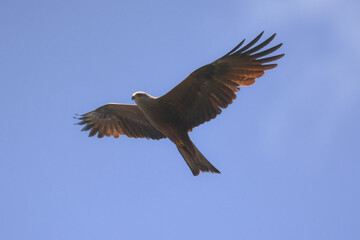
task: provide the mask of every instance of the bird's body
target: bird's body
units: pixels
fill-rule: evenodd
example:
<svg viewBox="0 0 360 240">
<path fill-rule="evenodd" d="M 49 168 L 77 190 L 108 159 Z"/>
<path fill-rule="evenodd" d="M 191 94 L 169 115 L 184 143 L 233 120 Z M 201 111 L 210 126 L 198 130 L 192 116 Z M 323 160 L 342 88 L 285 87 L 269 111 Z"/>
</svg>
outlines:
<svg viewBox="0 0 360 240">
<path fill-rule="evenodd" d="M 221 108 L 226 108 L 235 98 L 240 86 L 251 86 L 255 80 L 263 75 L 265 70 L 271 69 L 277 66 L 276 64 L 264 64 L 281 58 L 285 54 L 258 59 L 277 50 L 282 44 L 276 46 L 262 52 L 255 53 L 271 42 L 275 34 L 260 44 L 249 50 L 260 38 L 263 32 L 243 48 L 239 49 L 244 41 L 223 57 L 194 71 L 188 77 L 169 92 L 160 97 L 153 97 L 143 91 L 134 93 L 132 99 L 136 101 L 136 105 L 126 104 L 107 104 L 80 117 L 80 125 L 87 124 L 82 130 L 90 130 L 89 136 L 93 136 L 98 132 L 98 137 L 109 136 L 119 137 L 121 135 L 126 135 L 130 137 L 144 137 L 154 139 L 169 138 L 176 146 L 194 175 L 198 175 L 200 171 L 205 172 L 220 173 L 202 154 L 191 141 L 188 134 L 193 128 L 216 117 L 221 112 Z"/>
<path fill-rule="evenodd" d="M 162 101 L 158 98 L 153 97 L 143 92 L 139 93 L 135 93 L 133 98 L 139 108 L 144 114 L 145 116 L 154 127 L 165 135 L 169 139 L 174 142 L 180 141 L 180 134 L 185 130 L 181 124 L 181 120 L 171 111 L 171 107 Z"/>
<path fill-rule="evenodd" d="M 133 95 L 133 99 L 139 108 L 144 114 L 151 124 L 173 142 L 176 146 L 194 175 L 199 175 L 199 170 L 207 172 L 220 173 L 201 153 L 191 141 L 188 135 L 188 131 L 182 123 L 181 118 L 177 116 L 176 111 L 173 111 L 170 105 L 158 98 L 153 97 L 143 92 L 138 92 Z"/>
</svg>

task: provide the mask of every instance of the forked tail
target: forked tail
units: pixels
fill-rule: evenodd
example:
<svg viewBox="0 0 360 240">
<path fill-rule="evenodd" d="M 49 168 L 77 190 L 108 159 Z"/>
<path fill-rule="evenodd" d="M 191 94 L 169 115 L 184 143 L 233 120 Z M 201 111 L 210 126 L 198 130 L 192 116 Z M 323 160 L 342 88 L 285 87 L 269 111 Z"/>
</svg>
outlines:
<svg viewBox="0 0 360 240">
<path fill-rule="evenodd" d="M 188 141 L 183 145 L 177 145 L 177 148 L 191 170 L 194 176 L 195 176 L 199 175 L 200 171 L 203 172 L 207 172 L 216 173 L 220 174 L 221 172 L 212 165 L 203 155 L 191 141 L 189 138 Z"/>
</svg>

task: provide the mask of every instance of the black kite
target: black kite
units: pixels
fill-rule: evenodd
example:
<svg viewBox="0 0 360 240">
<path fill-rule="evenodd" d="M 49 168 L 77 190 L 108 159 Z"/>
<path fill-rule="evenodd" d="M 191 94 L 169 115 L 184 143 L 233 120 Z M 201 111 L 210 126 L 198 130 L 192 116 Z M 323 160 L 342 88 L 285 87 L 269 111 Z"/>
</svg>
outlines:
<svg viewBox="0 0 360 240">
<path fill-rule="evenodd" d="M 168 138 L 174 143 L 195 176 L 202 172 L 220 173 L 202 154 L 190 140 L 188 133 L 195 127 L 214 118 L 236 98 L 236 94 L 241 86 L 249 86 L 255 83 L 255 79 L 264 75 L 264 71 L 275 68 L 278 64 L 267 64 L 281 58 L 284 54 L 263 58 L 280 48 L 282 43 L 263 51 L 259 52 L 274 39 L 275 34 L 258 45 L 253 47 L 263 34 L 263 32 L 245 46 L 241 48 L 245 39 L 227 54 L 217 60 L 194 71 L 183 81 L 166 94 L 160 97 L 153 97 L 144 92 L 135 92 L 132 97 L 136 104 L 121 104 L 111 103 L 100 107 L 95 110 L 77 117 L 82 121 L 77 124 L 85 125 L 82 131 L 90 130 L 89 137 L 96 135 L 100 138 L 107 136 L 113 136 L 117 138 L 121 135 L 136 138 L 159 139 Z"/>
</svg>

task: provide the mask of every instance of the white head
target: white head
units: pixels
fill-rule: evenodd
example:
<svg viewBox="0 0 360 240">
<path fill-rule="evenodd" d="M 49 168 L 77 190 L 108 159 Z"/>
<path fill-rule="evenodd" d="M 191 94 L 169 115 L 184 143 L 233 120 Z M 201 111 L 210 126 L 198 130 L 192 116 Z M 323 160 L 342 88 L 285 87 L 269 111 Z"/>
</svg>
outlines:
<svg viewBox="0 0 360 240">
<path fill-rule="evenodd" d="M 153 97 L 150 96 L 150 95 L 142 91 L 137 91 L 139 92 L 135 92 L 132 96 L 132 100 L 134 100 L 137 104 L 140 101 L 145 100 L 145 101 Z"/>
</svg>

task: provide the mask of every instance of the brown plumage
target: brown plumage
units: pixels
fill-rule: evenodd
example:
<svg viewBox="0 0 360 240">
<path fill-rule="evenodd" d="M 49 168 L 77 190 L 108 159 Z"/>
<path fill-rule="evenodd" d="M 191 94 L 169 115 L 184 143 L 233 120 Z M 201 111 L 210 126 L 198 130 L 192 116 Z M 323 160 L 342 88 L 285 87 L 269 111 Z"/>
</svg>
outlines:
<svg viewBox="0 0 360 240">
<path fill-rule="evenodd" d="M 266 64 L 282 58 L 284 54 L 263 58 L 280 48 L 282 43 L 263 51 L 257 52 L 274 40 L 275 34 L 258 45 L 253 47 L 263 34 L 263 32 L 248 44 L 241 48 L 244 40 L 228 53 L 217 60 L 194 71 L 183 81 L 163 96 L 156 98 L 142 92 L 134 93 L 132 99 L 136 101 L 136 105 L 126 104 L 107 104 L 95 110 L 77 117 L 82 121 L 77 124 L 84 125 L 83 131 L 91 130 L 89 136 L 93 136 L 97 134 L 99 138 L 106 136 L 112 136 L 116 138 L 123 134 L 129 137 L 154 139 L 169 138 L 176 146 L 191 170 L 194 176 L 198 175 L 200 171 L 204 172 L 221 173 L 199 151 L 189 138 L 188 133 L 195 127 L 214 118 L 236 98 L 236 94 L 241 86 L 249 86 L 254 84 L 255 80 L 263 75 L 265 70 L 275 68 L 278 64 Z"/>
</svg>

